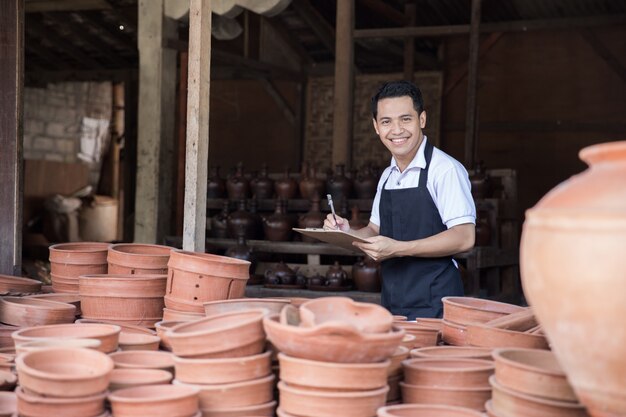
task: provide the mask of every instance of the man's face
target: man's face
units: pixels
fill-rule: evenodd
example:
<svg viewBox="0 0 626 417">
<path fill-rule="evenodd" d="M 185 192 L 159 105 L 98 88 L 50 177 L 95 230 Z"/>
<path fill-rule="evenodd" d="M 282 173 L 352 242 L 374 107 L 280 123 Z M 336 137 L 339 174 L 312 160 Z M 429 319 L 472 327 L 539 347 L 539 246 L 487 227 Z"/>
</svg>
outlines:
<svg viewBox="0 0 626 417">
<path fill-rule="evenodd" d="M 415 155 L 423 139 L 423 134 L 422 130 L 425 126 L 426 122 L 426 114 L 424 110 L 419 116 L 414 108 L 412 99 L 408 96 L 389 98 L 382 99 L 378 102 L 377 107 L 378 111 L 377 118 L 373 121 L 374 127 L 382 142 L 392 154 L 403 170 L 408 165 Z"/>
</svg>

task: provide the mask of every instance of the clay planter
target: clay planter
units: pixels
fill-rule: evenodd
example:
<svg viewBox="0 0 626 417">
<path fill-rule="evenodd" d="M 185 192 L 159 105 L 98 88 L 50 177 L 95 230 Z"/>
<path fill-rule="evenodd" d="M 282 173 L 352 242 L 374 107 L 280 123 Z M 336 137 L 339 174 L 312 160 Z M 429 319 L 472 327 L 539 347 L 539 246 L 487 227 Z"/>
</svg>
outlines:
<svg viewBox="0 0 626 417">
<path fill-rule="evenodd" d="M 264 404 L 241 407 L 228 407 L 216 409 L 202 410 L 202 416 L 221 417 L 247 417 L 251 416 L 260 417 L 273 417 L 277 402 L 273 401 Z"/>
<path fill-rule="evenodd" d="M 8 417 L 17 416 L 17 398 L 14 392 L 0 392 L 0 417 Z"/>
<path fill-rule="evenodd" d="M 526 309 L 524 307 L 483 299 L 467 297 L 444 297 L 442 300 L 444 307 L 443 319 L 447 321 L 464 325 L 475 323 L 484 323 L 503 316 Z"/>
<path fill-rule="evenodd" d="M 202 302 L 190 301 L 175 298 L 166 295 L 164 298 L 165 307 L 169 309 L 184 312 L 196 313 L 204 315 L 204 308 Z"/>
<path fill-rule="evenodd" d="M 388 375 L 389 377 L 401 374 L 403 373 L 402 369 L 402 362 L 409 357 L 409 349 L 403 346 L 399 346 L 390 359 L 390 364 L 388 370 Z"/>
<path fill-rule="evenodd" d="M 452 358 L 438 359 L 429 359 L 408 359 L 403 362 L 404 375 L 404 379 L 407 384 L 425 387 L 470 388 L 489 388 L 489 378 L 494 372 L 494 362 L 476 359 L 456 359 Z"/>
<path fill-rule="evenodd" d="M 0 299 L 0 321 L 9 325 L 22 326 L 33 326 L 51 324 L 73 323 L 75 317 L 75 312 L 76 308 L 70 304 L 38 299 L 15 297 L 4 297 Z"/>
<path fill-rule="evenodd" d="M 201 303 L 211 301 L 244 297 L 245 289 L 249 275 L 250 262 L 228 257 L 216 255 L 173 250 L 168 265 L 167 296 L 171 298 L 184 301 Z"/>
<path fill-rule="evenodd" d="M 548 343 L 545 337 L 540 335 L 513 331 L 488 327 L 480 325 L 471 325 L 467 327 L 467 341 L 469 345 L 479 347 L 502 348 L 508 347 L 515 348 L 549 349 Z"/>
<path fill-rule="evenodd" d="M 262 320 L 267 313 L 266 309 L 251 309 L 215 315 L 192 322 L 178 325 L 169 330 L 166 335 L 172 347 L 172 351 L 179 357 L 203 357 L 207 358 L 248 356 L 261 353 L 265 345 L 265 334 L 263 329 Z"/>
<path fill-rule="evenodd" d="M 17 397 L 17 405 L 20 415 L 26 417 L 49 417 L 53 416 L 74 417 L 99 416 L 105 412 L 105 405 L 106 393 L 104 392 L 89 396 L 74 398 L 53 398 L 40 396 L 25 392 L 20 386 L 15 390 Z"/>
<path fill-rule="evenodd" d="M 289 299 L 259 298 L 242 298 L 240 299 L 224 300 L 207 302 L 203 303 L 204 312 L 207 317 L 212 315 L 224 313 L 233 311 L 237 311 L 249 309 L 264 308 L 268 310 L 270 314 L 278 314 L 286 304 L 290 304 Z"/>
<path fill-rule="evenodd" d="M 439 318 L 416 318 L 415 322 L 421 327 L 426 327 L 434 329 L 441 331 L 443 327 L 443 319 Z"/>
<path fill-rule="evenodd" d="M 167 246 L 144 244 L 121 243 L 112 245 L 109 248 L 107 258 L 109 274 L 139 274 L 162 275 L 167 273 L 167 266 L 172 248 Z"/>
<path fill-rule="evenodd" d="M 106 274 L 108 270 L 106 258 L 108 249 L 110 244 L 106 243 L 92 242 L 79 242 L 75 243 L 66 243 L 53 245 L 49 247 L 49 257 L 51 269 L 52 285 L 55 292 L 78 292 L 78 276 L 86 274 Z"/>
<path fill-rule="evenodd" d="M 428 347 L 416 349 L 411 351 L 410 354 L 412 358 L 441 358 L 439 359 L 450 358 L 478 359 L 485 360 L 493 360 L 491 353 L 493 349 L 489 348 L 467 347 L 457 346 L 436 346 L 434 347 Z"/>
<path fill-rule="evenodd" d="M 292 386 L 282 381 L 277 384 L 280 392 L 280 406 L 283 411 L 290 414 L 312 417 L 336 417 L 340 411 L 342 417 L 353 417 L 374 416 L 377 409 L 385 405 L 386 396 L 389 389 L 387 386 L 373 390 L 361 391 L 323 391 Z"/>
<path fill-rule="evenodd" d="M 345 297 L 323 297 L 306 302 L 300 308 L 300 316 L 301 322 L 300 326 L 307 327 L 313 327 L 324 323 L 333 322 L 345 323 L 354 326 L 358 331 L 366 333 L 386 333 L 390 331 L 392 324 L 393 318 L 387 309 L 376 304 L 368 303 L 356 302 L 349 298 Z"/>
<path fill-rule="evenodd" d="M 131 333 L 121 332 L 119 340 L 119 347 L 122 351 L 135 350 L 158 350 L 161 339 L 158 336 L 138 333 Z"/>
<path fill-rule="evenodd" d="M 22 354 L 16 358 L 16 367 L 21 387 L 29 391 L 40 395 L 56 397 L 71 397 L 90 396 L 104 392 L 108 388 L 110 373 L 114 366 L 113 361 L 103 353 L 95 350 L 76 348 L 50 348 Z"/>
<path fill-rule="evenodd" d="M 280 353 L 278 357 L 280 365 L 280 379 L 292 386 L 329 390 L 348 390 L 352 391 L 363 390 L 371 390 L 387 386 L 387 371 L 390 365 L 390 360 L 376 363 L 338 363 L 322 362 L 296 358 Z"/>
<path fill-rule="evenodd" d="M 42 282 L 27 278 L 5 275 L 0 274 L 0 293 L 19 294 L 32 293 L 36 293 L 41 291 Z"/>
<path fill-rule="evenodd" d="M 432 417 L 483 417 L 483 414 L 477 411 L 465 408 L 459 407 L 440 405 L 403 404 L 399 405 L 388 406 L 380 408 L 377 412 L 377 417 L 413 417 L 417 416 Z"/>
<path fill-rule="evenodd" d="M 442 338 L 445 343 L 455 346 L 465 346 L 468 344 L 467 337 L 467 326 L 450 322 L 445 319 L 443 321 L 442 334 Z"/>
<path fill-rule="evenodd" d="M 273 393 L 275 382 L 275 376 L 272 374 L 262 378 L 226 384 L 198 385 L 191 385 L 185 384 L 177 380 L 172 381 L 174 385 L 182 385 L 194 387 L 199 390 L 199 394 L 200 408 L 206 412 L 212 409 L 221 409 L 225 406 L 232 407 L 244 407 L 263 404 L 273 401 Z"/>
<path fill-rule="evenodd" d="M 176 321 L 185 322 L 196 321 L 202 319 L 206 317 L 206 315 L 202 313 L 185 312 L 183 311 L 173 310 L 166 307 L 163 310 L 163 321 Z"/>
<path fill-rule="evenodd" d="M 95 324 L 65 324 L 41 326 L 25 328 L 13 333 L 12 336 L 16 346 L 22 343 L 44 339 L 56 338 L 73 339 L 80 338 L 97 339 L 102 343 L 98 349 L 101 352 L 108 353 L 116 351 L 118 347 L 118 341 L 121 328 L 117 325 L 93 323 Z"/>
<path fill-rule="evenodd" d="M 110 377 L 109 390 L 112 392 L 121 389 L 147 385 L 151 385 L 168 384 L 172 381 L 173 377 L 172 373 L 161 369 L 141 369 L 115 368 L 111 373 Z"/>
<path fill-rule="evenodd" d="M 174 367 L 174 361 L 173 356 L 170 352 L 154 351 L 121 351 L 113 353 L 108 356 L 114 361 L 115 368 L 126 369 L 160 369 L 168 371 L 173 371 Z"/>
<path fill-rule="evenodd" d="M 174 357 L 175 371 L 177 380 L 183 383 L 192 384 L 226 384 L 239 382 L 256 379 L 268 376 L 271 372 L 271 362 L 270 358 L 271 352 L 268 351 L 260 354 L 243 357 L 206 359 L 194 359 Z"/>
<path fill-rule="evenodd" d="M 163 298 L 165 291 L 167 279 L 165 275 L 150 275 L 146 274 L 138 276 L 134 275 L 112 274 L 108 275 L 84 275 L 79 278 L 79 293 L 81 297 L 81 306 L 83 318 L 101 320 L 149 326 L 162 319 L 162 313 L 164 306 Z"/>
<path fill-rule="evenodd" d="M 117 390 L 108 396 L 115 417 L 140 417 L 144 416 L 159 417 L 187 417 L 194 416 L 198 410 L 198 390 L 190 386 L 160 385 L 150 385 Z"/>
<path fill-rule="evenodd" d="M 179 324 L 185 323 L 187 321 L 162 321 L 155 323 L 155 327 L 157 335 L 161 339 L 160 343 L 160 347 L 165 350 L 171 351 L 171 346 L 166 336 L 166 332 L 171 328 Z"/>
<path fill-rule="evenodd" d="M 491 390 L 489 387 L 483 388 L 459 388 L 437 387 L 432 387 L 412 385 L 402 382 L 400 383 L 402 394 L 403 403 L 428 404 L 437 404 L 464 407 L 474 410 L 483 411 L 485 402 L 491 398 Z"/>
<path fill-rule="evenodd" d="M 304 328 L 293 325 L 280 324 L 278 315 L 263 318 L 263 323 L 268 338 L 278 350 L 290 356 L 319 361 L 350 363 L 369 363 L 382 361 L 393 355 L 404 336 L 404 330 L 393 328 L 389 333 L 368 334 L 358 332 L 351 326 L 329 323 L 309 328 Z"/>
<path fill-rule="evenodd" d="M 493 376 L 489 379 L 492 386 L 492 404 L 493 412 L 498 415 L 504 417 L 519 417 L 531 415 L 535 415 L 543 417 L 587 417 L 588 415 L 585 409 L 581 404 L 577 403 L 549 400 L 520 393 L 506 388 L 499 384 L 495 376 Z"/>
<path fill-rule="evenodd" d="M 561 368 L 552 352 L 541 350 L 519 349 L 499 349 L 492 352 L 495 360 L 495 374 L 498 383 L 504 387 L 521 393 L 561 401 L 577 402 L 578 400 Z"/>
<path fill-rule="evenodd" d="M 438 342 L 440 333 L 438 329 L 421 325 L 420 323 L 405 321 L 401 321 L 394 324 L 397 327 L 405 330 L 406 334 L 410 334 L 416 336 L 411 347 L 415 348 L 431 346 L 436 346 Z"/>
<path fill-rule="evenodd" d="M 50 293 L 46 294 L 39 294 L 27 296 L 26 298 L 42 299 L 43 300 L 60 302 L 74 305 L 76 309 L 75 313 L 76 317 L 81 315 L 80 302 L 80 297 L 78 294 L 68 293 Z"/>
<path fill-rule="evenodd" d="M 21 354 L 37 350 L 52 348 L 85 348 L 97 350 L 101 345 L 101 341 L 97 339 L 84 339 L 78 338 L 74 339 L 56 338 L 52 338 L 50 339 L 44 339 L 22 343 L 16 346 L 16 354 Z"/>
<path fill-rule="evenodd" d="M 51 273 L 52 288 L 55 292 L 66 293 L 78 294 L 79 288 L 78 281 L 78 277 L 72 278 L 61 276 Z"/>
</svg>

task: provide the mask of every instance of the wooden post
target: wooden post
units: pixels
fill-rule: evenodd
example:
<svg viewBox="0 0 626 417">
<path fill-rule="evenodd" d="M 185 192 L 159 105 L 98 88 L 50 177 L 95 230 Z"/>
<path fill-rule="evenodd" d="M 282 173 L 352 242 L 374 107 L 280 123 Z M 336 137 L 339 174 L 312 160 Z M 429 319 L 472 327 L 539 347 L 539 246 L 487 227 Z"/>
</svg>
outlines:
<svg viewBox="0 0 626 417">
<path fill-rule="evenodd" d="M 185 184 L 186 131 L 187 101 L 188 65 L 188 52 L 184 51 L 179 53 L 179 70 L 176 125 L 177 143 L 178 147 L 177 152 L 177 183 L 176 188 L 177 192 L 176 201 L 176 235 L 181 237 L 183 232 L 184 212 Z"/>
<path fill-rule="evenodd" d="M 8 0 L 0 2 L 0 75 L 0 134 L 0 274 L 21 275 L 23 180 L 22 168 L 23 146 L 23 94 L 24 52 L 24 0 Z"/>
<path fill-rule="evenodd" d="M 474 151 L 476 138 L 475 136 L 477 93 L 478 67 L 479 43 L 481 12 L 481 0 L 472 0 L 471 14 L 470 35 L 469 37 L 468 82 L 465 131 L 465 162 L 466 168 L 471 169 L 474 165 Z"/>
<path fill-rule="evenodd" d="M 188 85 L 187 118 L 185 196 L 185 206 L 183 236 L 183 249 L 198 252 L 204 252 L 205 248 L 206 224 L 206 193 L 209 135 L 210 62 L 211 52 L 211 0 L 190 0 Z"/>
<path fill-rule="evenodd" d="M 112 167 L 112 184 L 111 191 L 112 197 L 116 199 L 118 203 L 118 218 L 116 240 L 123 239 L 123 221 L 124 215 L 123 188 L 120 187 L 121 181 L 121 166 L 120 161 L 121 145 L 120 141 L 125 135 L 125 111 L 124 104 L 125 88 L 124 83 L 115 83 L 113 86 L 113 118 L 112 141 L 111 149 L 112 155 L 111 161 Z"/>
<path fill-rule="evenodd" d="M 354 83 L 353 64 L 353 43 L 354 15 L 354 0 L 337 1 L 336 26 L 335 68 L 334 87 L 334 105 L 332 151 L 332 161 L 333 165 L 345 163 L 348 168 L 351 164 L 351 150 L 353 119 L 353 87 Z"/>
<path fill-rule="evenodd" d="M 172 20 L 164 17 L 164 0 L 139 0 L 138 9 L 139 82 L 139 100 L 137 158 L 137 183 L 135 207 L 135 223 L 134 238 L 136 242 L 158 243 L 171 231 L 174 183 L 174 128 L 176 72 L 176 51 L 163 48 L 164 39 L 176 39 L 176 23 Z"/>
<path fill-rule="evenodd" d="M 414 77 L 415 46 L 415 37 L 408 37 L 404 39 L 404 79 L 412 82 Z M 406 3 L 405 6 L 405 15 L 408 19 L 407 26 L 415 26 L 416 22 L 416 4 L 412 3 Z"/>
</svg>

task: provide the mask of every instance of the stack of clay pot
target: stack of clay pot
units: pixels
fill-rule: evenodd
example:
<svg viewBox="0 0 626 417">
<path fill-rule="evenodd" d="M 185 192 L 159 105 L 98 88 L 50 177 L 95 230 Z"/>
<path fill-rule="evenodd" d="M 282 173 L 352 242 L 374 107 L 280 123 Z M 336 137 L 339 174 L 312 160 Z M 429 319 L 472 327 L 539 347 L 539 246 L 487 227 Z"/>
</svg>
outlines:
<svg viewBox="0 0 626 417">
<path fill-rule="evenodd" d="M 264 325 L 270 341 L 281 352 L 278 356 L 280 364 L 280 403 L 277 416 L 322 417 L 333 417 L 339 415 L 351 417 L 374 417 L 379 407 L 385 405 L 389 388 L 387 384 L 391 363 L 389 359 L 397 351 L 405 331 L 392 326 L 393 316 L 382 307 L 372 304 L 355 302 L 346 297 L 328 297 L 307 301 L 298 308 L 290 305 L 283 308 L 281 314 L 264 318 Z"/>
<path fill-rule="evenodd" d="M 495 360 L 495 374 L 489 378 L 493 390 L 492 399 L 486 403 L 487 414 L 491 417 L 523 417 L 531 415 L 550 417 L 588 417 L 586 410 L 580 403 L 553 353 L 545 350 L 509 348 L 511 349 L 497 349 L 492 353 Z"/>
<path fill-rule="evenodd" d="M 87 274 L 106 274 L 108 269 L 107 263 L 108 243 L 90 242 L 80 242 L 76 243 L 66 243 L 49 246 L 52 287 L 55 292 L 68 293 L 79 293 L 79 276 Z"/>
<path fill-rule="evenodd" d="M 237 298 L 243 298 L 249 274 L 250 262 L 238 259 L 210 254 L 190 252 L 181 250 L 172 250 L 167 267 L 167 286 L 165 298 L 165 308 L 163 312 L 163 319 L 167 321 L 181 321 L 196 320 L 205 317 L 203 305 L 204 302 Z"/>
<path fill-rule="evenodd" d="M 266 351 L 266 339 L 262 321 L 270 310 L 263 308 L 248 308 L 210 314 L 206 318 L 177 325 L 164 332 L 174 354 L 175 371 L 176 379 L 172 382 L 175 386 L 193 389 L 199 392 L 199 406 L 204 416 L 273 416 L 276 405 L 274 398 L 275 377 L 272 373 L 270 351 Z"/>
</svg>

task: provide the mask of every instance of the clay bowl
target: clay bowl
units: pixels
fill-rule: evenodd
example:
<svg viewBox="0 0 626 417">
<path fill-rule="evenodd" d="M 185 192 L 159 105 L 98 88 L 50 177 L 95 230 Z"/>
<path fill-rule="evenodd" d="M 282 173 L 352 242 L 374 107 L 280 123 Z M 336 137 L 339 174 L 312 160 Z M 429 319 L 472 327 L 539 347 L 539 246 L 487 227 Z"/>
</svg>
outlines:
<svg viewBox="0 0 626 417">
<path fill-rule="evenodd" d="M 409 349 L 409 350 L 414 349 L 414 345 L 416 344 L 416 336 L 411 334 L 405 333 L 405 334 L 401 342 L 401 346 L 403 346 Z"/>
<path fill-rule="evenodd" d="M 151 335 L 140 333 L 127 333 L 123 331 L 120 335 L 119 340 L 119 347 L 122 351 L 135 350 L 158 350 L 161 339 L 155 335 Z"/>
<path fill-rule="evenodd" d="M 489 388 L 489 378 L 494 372 L 494 362 L 476 359 L 434 358 L 417 358 L 403 361 L 404 379 L 407 384 L 426 387 L 469 388 Z"/>
<path fill-rule="evenodd" d="M 136 417 L 140 416 L 163 417 L 185 417 L 194 416 L 199 410 L 198 390 L 190 386 L 162 384 L 160 385 L 151 385 L 121 389 L 109 394 L 108 398 L 112 408 L 113 415 L 116 417 Z"/>
<path fill-rule="evenodd" d="M 205 410 L 218 409 L 223 408 L 225 404 L 229 407 L 244 407 L 263 404 L 273 401 L 273 392 L 275 384 L 275 376 L 271 374 L 261 378 L 233 383 L 225 384 L 197 385 L 192 385 L 184 384 L 176 380 L 172 381 L 174 385 L 181 385 L 192 386 L 199 390 L 199 395 L 200 409 Z"/>
<path fill-rule="evenodd" d="M 478 347 L 501 348 L 519 348 L 542 349 L 549 349 L 549 345 L 546 336 L 489 327 L 482 325 L 471 325 L 467 327 L 467 341 L 469 345 Z"/>
<path fill-rule="evenodd" d="M 236 299 L 213 301 L 202 303 L 206 317 L 213 315 L 234 311 L 237 311 L 249 309 L 264 308 L 268 310 L 270 314 L 278 314 L 285 305 L 290 304 L 289 299 L 261 298 L 244 298 L 240 299 Z"/>
<path fill-rule="evenodd" d="M 401 382 L 400 385 L 402 393 L 402 398 L 404 403 L 426 404 L 434 404 L 464 407 L 479 411 L 483 411 L 485 402 L 491 398 L 491 390 L 489 387 L 479 388 L 459 388 L 437 387 L 418 386 Z"/>
<path fill-rule="evenodd" d="M 109 274 L 167 274 L 167 264 L 170 256 L 170 252 L 173 248 L 166 246 L 148 244 L 126 243 L 118 243 L 110 246 L 107 253 L 108 271 Z"/>
<path fill-rule="evenodd" d="M 71 304 L 41 299 L 21 297 L 2 297 L 0 300 L 0 321 L 6 324 L 25 327 L 52 324 L 72 323 L 74 321 L 76 308 Z"/>
<path fill-rule="evenodd" d="M 166 336 L 167 330 L 168 330 L 177 325 L 188 322 L 186 321 L 164 321 L 166 320 L 155 323 L 155 328 L 157 335 L 161 338 L 160 347 L 165 350 L 171 351 L 171 345 L 168 340 Z"/>
<path fill-rule="evenodd" d="M 173 377 L 172 373 L 161 369 L 143 369 L 115 368 L 111 373 L 109 386 L 109 390 L 112 392 L 116 390 L 138 386 L 151 385 L 168 384 L 172 381 Z"/>
<path fill-rule="evenodd" d="M 390 364 L 388 370 L 388 376 L 394 376 L 402 373 L 402 362 L 409 357 L 409 349 L 403 346 L 399 346 L 392 356 L 390 358 Z"/>
<path fill-rule="evenodd" d="M 508 417 L 520 417 L 534 415 L 544 417 L 588 417 L 585 407 L 578 403 L 550 400 L 516 392 L 501 385 L 494 375 L 489 379 L 492 386 L 492 412 L 499 416 Z"/>
<path fill-rule="evenodd" d="M 278 386 L 280 393 L 280 408 L 287 413 L 301 416 L 320 417 L 337 417 L 339 410 L 342 417 L 353 417 L 374 416 L 377 409 L 385 405 L 386 397 L 389 388 L 386 386 L 372 390 L 360 391 L 338 391 L 309 389 L 291 386 L 283 381 L 279 381 Z"/>
<path fill-rule="evenodd" d="M 77 317 L 81 315 L 80 302 L 80 295 L 71 293 L 48 293 L 46 294 L 37 294 L 28 296 L 25 298 L 32 298 L 41 299 L 60 302 L 74 305 L 76 309 L 75 313 Z"/>
<path fill-rule="evenodd" d="M 15 393 L 11 392 L 5 392 L 3 390 L 0 394 L 0 417 L 8 417 L 17 416 L 17 397 Z"/>
<path fill-rule="evenodd" d="M 17 396 L 17 406 L 21 416 L 34 417 L 49 417 L 53 416 L 74 417 L 98 416 L 105 412 L 105 401 L 107 393 L 104 392 L 93 395 L 74 398 L 55 398 L 40 396 L 25 392 L 21 387 L 18 387 L 15 392 Z"/>
<path fill-rule="evenodd" d="M 503 316 L 520 311 L 526 308 L 515 305 L 483 299 L 467 297 L 444 297 L 442 300 L 444 307 L 444 311 L 443 316 L 444 320 L 459 324 L 484 323 Z"/>
<path fill-rule="evenodd" d="M 398 405 L 388 406 L 380 408 L 377 412 L 377 417 L 413 417 L 417 416 L 432 417 L 485 417 L 481 412 L 466 408 L 443 405 L 402 404 Z"/>
<path fill-rule="evenodd" d="M 180 382 L 190 384 L 224 384 L 233 383 L 265 377 L 271 373 L 271 352 L 267 351 L 260 354 L 245 357 L 202 359 L 196 359 L 173 357 L 176 377 Z"/>
<path fill-rule="evenodd" d="M 108 353 L 116 351 L 118 347 L 118 340 L 121 329 L 118 325 L 90 323 L 92 324 L 64 324 L 41 326 L 24 328 L 13 333 L 12 336 L 16 346 L 22 343 L 41 339 L 58 338 L 74 339 L 79 338 L 91 338 L 100 340 L 102 345 L 97 349 L 104 353 Z"/>
<path fill-rule="evenodd" d="M 497 382 L 504 387 L 521 393 L 559 401 L 578 402 L 577 397 L 569 383 L 554 354 L 550 351 L 529 349 L 497 349 L 492 353 L 495 360 L 495 373 Z"/>
<path fill-rule="evenodd" d="M 279 361 L 280 379 L 292 386 L 320 389 L 343 390 L 372 390 L 386 386 L 390 361 L 386 360 L 382 362 L 372 363 L 337 363 L 323 362 L 296 358 L 280 353 L 278 357 Z"/>
<path fill-rule="evenodd" d="M 290 356 L 319 361 L 350 363 L 369 363 L 383 361 L 393 355 L 404 336 L 404 330 L 396 328 L 387 333 L 369 334 L 356 331 L 353 326 L 328 323 L 309 328 L 280 324 L 278 315 L 264 317 L 263 323 L 268 338 L 278 350 Z"/>
<path fill-rule="evenodd" d="M 411 350 L 410 354 L 412 358 L 459 358 L 472 359 L 493 360 L 491 348 L 468 347 L 458 346 L 435 346 L 433 347 L 427 347 Z"/>
<path fill-rule="evenodd" d="M 252 309 L 219 314 L 189 323 L 184 323 L 167 330 L 166 335 L 176 356 L 185 357 L 203 357 L 207 358 L 214 357 L 233 357 L 254 355 L 262 352 L 265 346 L 265 333 L 263 329 L 262 318 L 268 314 L 266 309 Z"/>
<path fill-rule="evenodd" d="M 109 355 L 114 362 L 115 368 L 134 369 L 160 369 L 168 371 L 173 371 L 174 365 L 173 355 L 169 352 L 157 351 L 146 350 L 146 351 L 135 350 L 129 351 L 121 351 L 113 353 Z"/>
<path fill-rule="evenodd" d="M 52 338 L 50 339 L 42 339 L 23 343 L 17 346 L 16 347 L 16 353 L 21 354 L 33 351 L 56 347 L 73 348 L 85 348 L 97 350 L 101 345 L 101 341 L 97 339 L 88 339 L 78 338 L 74 339 L 56 338 Z"/>
<path fill-rule="evenodd" d="M 450 345 L 457 346 L 465 346 L 468 344 L 467 337 L 467 326 L 450 322 L 444 319 L 442 323 L 442 338 L 444 342 Z"/>
<path fill-rule="evenodd" d="M 110 374 L 114 366 L 113 361 L 106 355 L 96 350 L 77 348 L 50 348 L 22 354 L 16 358 L 16 367 L 21 387 L 39 395 L 59 397 L 70 397 L 89 396 L 104 392 L 108 387 Z"/>
<path fill-rule="evenodd" d="M 366 333 L 385 333 L 390 332 L 393 320 L 393 317 L 389 311 L 383 307 L 375 304 L 358 302 L 346 297 L 323 297 L 306 302 L 300 306 L 300 326 L 305 327 L 314 327 L 321 324 L 332 322 L 336 322 L 349 324 L 355 327 L 358 331 Z"/>
<path fill-rule="evenodd" d="M 104 320 L 82 318 L 75 321 L 75 323 L 100 323 L 116 325 L 122 329 L 122 333 L 138 333 L 150 335 L 156 335 L 155 331 L 143 326 Z"/>
<path fill-rule="evenodd" d="M 273 417 L 277 403 L 275 400 L 264 404 L 241 407 L 216 408 L 208 410 L 202 410 L 202 416 L 219 417 Z"/>
<path fill-rule="evenodd" d="M 9 370 L 0 370 L 0 391 L 8 390 L 12 390 L 15 387 L 17 382 L 17 378 L 14 373 L 13 373 Z"/>
<path fill-rule="evenodd" d="M 441 331 L 443 327 L 443 319 L 437 318 L 418 318 L 415 320 L 417 324 L 423 327 L 427 327 L 435 329 Z"/>
<path fill-rule="evenodd" d="M 19 294 L 33 293 L 37 293 L 41 291 L 42 282 L 32 279 L 7 275 L 0 274 L 0 293 Z"/>
<path fill-rule="evenodd" d="M 415 336 L 415 338 L 412 344 L 412 348 L 416 348 L 430 346 L 436 346 L 438 342 L 440 333 L 438 329 L 431 327 L 424 326 L 415 322 L 405 321 L 407 322 L 400 322 L 393 324 L 397 327 L 404 329 L 407 334 L 411 334 Z"/>
<path fill-rule="evenodd" d="M 176 310 L 171 309 L 167 307 L 163 309 L 163 321 L 194 321 L 205 318 L 206 316 L 205 314 L 201 313 L 188 312 Z"/>
</svg>

